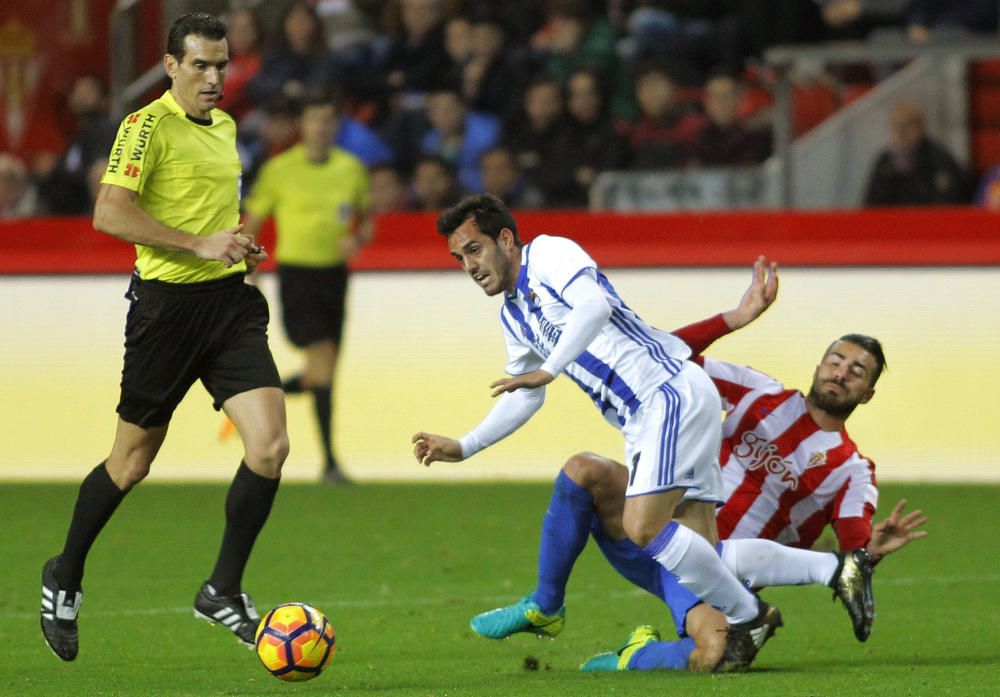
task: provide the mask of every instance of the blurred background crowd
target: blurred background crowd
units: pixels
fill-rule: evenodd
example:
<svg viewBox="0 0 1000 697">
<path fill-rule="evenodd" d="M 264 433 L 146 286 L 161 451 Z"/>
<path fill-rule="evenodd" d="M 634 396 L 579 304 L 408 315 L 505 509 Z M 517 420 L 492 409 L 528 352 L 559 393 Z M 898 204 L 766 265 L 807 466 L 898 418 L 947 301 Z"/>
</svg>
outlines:
<svg viewBox="0 0 1000 697">
<path fill-rule="evenodd" d="M 774 76 L 761 58 L 770 47 L 860 39 L 926 45 L 969 37 L 998 38 L 997 0 L 376 0 L 234 1 L 192 7 L 221 13 L 229 25 L 230 62 L 221 106 L 238 120 L 244 191 L 248 191 L 263 163 L 296 142 L 300 100 L 315 89 L 335 90 L 338 115 L 335 142 L 369 167 L 373 212 L 441 209 L 465 193 L 487 191 L 520 208 L 586 208 L 595 178 L 605 171 L 656 171 L 758 166 L 773 154 Z M 56 96 L 61 149 L 0 152 L 0 218 L 87 214 L 122 114 L 111 114 L 107 74 L 82 70 Z M 1000 207 L 996 173 L 979 161 L 973 167 L 933 137 L 920 102 L 903 99 L 888 109 L 888 139 L 882 151 L 871 151 L 865 205 L 931 205 L 976 204 Z M 796 85 L 808 95 L 795 113 L 794 135 L 800 135 L 870 89 L 881 77 L 870 64 L 800 69 Z"/>
</svg>

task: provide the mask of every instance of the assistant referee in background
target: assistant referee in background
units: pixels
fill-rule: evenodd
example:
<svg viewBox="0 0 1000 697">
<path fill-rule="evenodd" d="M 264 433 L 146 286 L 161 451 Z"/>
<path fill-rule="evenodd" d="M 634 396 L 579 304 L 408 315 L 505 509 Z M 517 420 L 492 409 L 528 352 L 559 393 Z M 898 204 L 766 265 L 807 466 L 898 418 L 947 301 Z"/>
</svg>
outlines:
<svg viewBox="0 0 1000 697">
<path fill-rule="evenodd" d="M 48 645 L 63 660 L 74 660 L 78 650 L 77 616 L 81 605 L 84 564 L 90 547 L 127 492 L 145 477 L 165 437 L 172 413 L 193 383 L 199 379 L 213 398 L 215 409 L 223 409 L 241 436 L 246 451 L 225 500 L 226 525 L 216 566 L 195 597 L 195 615 L 226 626 L 250 646 L 259 617 L 240 583 L 252 546 L 270 511 L 288 449 L 283 390 L 267 341 L 268 307 L 259 290 L 243 281 L 246 271 L 266 257 L 248 236 L 240 235 L 238 187 L 241 169 L 235 145 L 236 123 L 218 108 L 229 58 L 225 24 L 209 14 L 191 13 L 176 19 L 169 31 L 164 67 L 172 85 L 167 93 L 123 120 L 97 198 L 93 223 L 96 229 L 137 245 L 136 271 L 127 295 L 130 301 L 125 330 L 125 349 L 116 435 L 109 456 L 82 481 L 63 551 L 43 565 L 41 627 Z"/>
<path fill-rule="evenodd" d="M 305 352 L 305 364 L 301 373 L 286 379 L 283 386 L 287 394 L 311 393 L 324 456 L 323 482 L 335 484 L 348 482 L 333 452 L 333 384 L 343 329 L 348 281 L 348 262 L 374 235 L 370 206 L 368 173 L 363 163 L 352 154 L 332 144 L 343 112 L 340 97 L 323 89 L 307 95 L 300 112 L 300 142 L 264 164 L 245 204 L 245 224 L 247 233 L 254 238 L 267 217 L 274 216 L 277 235 L 275 252 L 284 327 L 290 341 Z"/>
</svg>

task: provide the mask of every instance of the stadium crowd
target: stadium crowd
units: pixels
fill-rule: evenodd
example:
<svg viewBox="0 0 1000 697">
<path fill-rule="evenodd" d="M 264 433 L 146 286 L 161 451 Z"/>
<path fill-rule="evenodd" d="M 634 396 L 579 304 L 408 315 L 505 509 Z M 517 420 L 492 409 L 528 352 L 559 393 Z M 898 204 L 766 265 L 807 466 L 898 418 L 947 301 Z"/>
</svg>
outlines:
<svg viewBox="0 0 1000 697">
<path fill-rule="evenodd" d="M 588 189 L 599 172 L 752 165 L 771 155 L 769 76 L 760 59 L 768 46 L 892 34 L 916 42 L 963 33 L 997 33 L 998 3 L 986 0 L 814 0 L 513 0 L 502 3 L 480 0 L 291 0 L 283 4 L 232 1 L 226 13 L 231 58 L 221 107 L 237 118 L 245 194 L 265 161 L 296 143 L 301 100 L 316 89 L 334 90 L 339 98 L 335 144 L 357 156 L 371 171 L 373 212 L 442 209 L 466 193 L 489 192 L 516 208 L 587 206 Z M 88 214 L 119 116 L 109 114 L 107 89 L 102 76 L 82 75 L 65 96 L 67 150 L 25 162 L 9 153 L 0 153 L 0 219 L 39 215 Z M 916 180 L 894 199 L 872 183 L 867 202 L 886 206 L 973 202 L 972 178 L 921 131 L 909 151 L 891 150 L 877 162 L 872 174 L 898 188 L 899 177 Z M 951 179 L 946 191 L 926 191 L 943 167 Z M 987 203 L 998 199 L 984 180 L 978 198 Z M 912 111 L 894 117 L 922 125 Z"/>
</svg>

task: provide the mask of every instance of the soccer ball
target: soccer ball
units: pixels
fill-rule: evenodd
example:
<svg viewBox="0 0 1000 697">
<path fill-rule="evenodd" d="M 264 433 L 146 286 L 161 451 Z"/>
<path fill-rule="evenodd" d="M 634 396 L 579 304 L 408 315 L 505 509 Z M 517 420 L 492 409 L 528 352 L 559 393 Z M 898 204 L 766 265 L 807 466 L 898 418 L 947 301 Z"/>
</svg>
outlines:
<svg viewBox="0 0 1000 697">
<path fill-rule="evenodd" d="M 329 663 L 335 651 L 335 633 L 332 625 L 324 614 L 313 607 L 300 603 L 288 603 L 277 606 L 265 615 L 257 628 L 255 637 L 256 653 L 265 668 L 274 676 L 287 681 L 305 681 L 316 677 Z"/>
</svg>

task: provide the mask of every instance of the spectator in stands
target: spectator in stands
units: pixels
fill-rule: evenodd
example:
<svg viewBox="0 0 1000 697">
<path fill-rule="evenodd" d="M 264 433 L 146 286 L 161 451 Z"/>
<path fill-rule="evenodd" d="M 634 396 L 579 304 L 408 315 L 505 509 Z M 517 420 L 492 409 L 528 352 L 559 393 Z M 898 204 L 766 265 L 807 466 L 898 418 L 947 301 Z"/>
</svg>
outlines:
<svg viewBox="0 0 1000 697">
<path fill-rule="evenodd" d="M 566 120 L 563 91 L 555 80 L 545 75 L 534 79 L 526 88 L 522 101 L 522 114 L 506 129 L 505 142 L 512 152 L 526 180 L 540 190 L 547 199 L 548 192 L 559 188 L 567 175 L 554 156 L 558 141 L 565 137 Z"/>
<path fill-rule="evenodd" d="M 967 175 L 951 154 L 926 134 L 924 116 L 921 106 L 915 102 L 903 101 L 895 104 L 890 108 L 889 117 L 891 134 L 889 147 L 879 155 L 872 169 L 864 202 L 869 206 L 955 205 L 969 203 L 971 196 Z"/>
<path fill-rule="evenodd" d="M 225 90 L 222 108 L 240 122 L 256 104 L 247 93 L 247 84 L 260 72 L 262 62 L 261 45 L 263 33 L 259 18 L 251 8 L 237 7 L 228 12 L 225 18 L 228 29 L 227 35 L 230 61 L 226 69 Z"/>
<path fill-rule="evenodd" d="M 386 6 L 385 16 L 391 16 L 394 9 L 400 13 L 399 27 L 390 29 L 391 38 L 384 57 L 372 65 L 361 93 L 376 106 L 375 122 L 379 124 L 383 136 L 396 154 L 396 164 L 409 171 L 422 153 L 422 139 L 428 128 L 424 112 L 427 93 L 450 85 L 455 79 L 455 68 L 445 46 L 445 15 L 444 0 L 396 0 Z M 453 47 L 460 56 L 462 47 Z"/>
<path fill-rule="evenodd" d="M 10 220 L 31 217 L 37 215 L 42 212 L 36 187 L 32 182 L 24 163 L 11 153 L 0 153 L 0 220 Z"/>
<path fill-rule="evenodd" d="M 483 152 L 480 158 L 480 176 L 482 184 L 482 192 L 497 196 L 510 208 L 539 208 L 543 201 L 541 193 L 527 182 L 521 172 L 513 153 L 506 146 L 497 146 Z"/>
<path fill-rule="evenodd" d="M 458 15 L 446 20 L 444 27 L 444 41 L 445 49 L 452 63 L 451 69 L 452 73 L 449 77 L 449 83 L 456 84 L 461 80 L 461 73 L 465 66 L 473 57 L 471 21 L 464 15 Z"/>
<path fill-rule="evenodd" d="M 549 175 L 549 188 L 545 192 L 547 205 L 575 207 L 587 205 L 590 186 L 600 171 L 619 169 L 624 166 L 627 155 L 627 143 L 617 131 L 605 107 L 606 99 L 601 80 L 595 72 L 580 70 L 570 77 L 567 87 L 568 126 L 557 140 L 549 154 L 553 161 L 545 165 L 552 168 Z"/>
<path fill-rule="evenodd" d="M 67 96 L 67 106 L 74 123 L 74 129 L 65 152 L 52 163 L 51 167 L 36 171 L 41 199 L 39 203 L 49 213 L 56 215 L 80 215 L 89 213 L 92 209 L 92 200 L 88 186 L 88 172 L 96 160 L 104 159 L 110 151 L 117 131 L 117 124 L 109 118 L 106 84 L 102 79 L 94 75 L 84 75 L 75 79 Z"/>
<path fill-rule="evenodd" d="M 408 193 L 405 179 L 397 167 L 388 163 L 374 165 L 369 171 L 369 179 L 371 206 L 372 212 L 375 214 L 404 211 L 408 209 Z"/>
<path fill-rule="evenodd" d="M 630 118 L 634 112 L 630 88 L 625 71 L 619 69 L 616 48 L 617 38 L 613 28 L 605 19 L 594 16 L 592 4 L 586 0 L 549 0 L 547 7 L 547 24 L 532 38 L 532 45 L 549 74 L 562 85 L 567 85 L 571 76 L 581 70 L 586 70 L 597 74 L 602 82 L 610 86 L 613 95 L 612 112 L 618 118 Z"/>
<path fill-rule="evenodd" d="M 742 53 L 739 44 L 737 21 L 729 0 L 625 0 L 623 9 L 626 15 L 624 26 L 626 35 L 618 42 L 618 54 L 631 66 L 654 60 L 669 64 L 673 74 L 681 85 L 702 85 L 713 67 L 721 66 L 737 72 L 742 66 Z"/>
<path fill-rule="evenodd" d="M 995 0 L 913 0 L 908 5 L 906 14 L 907 36 L 911 41 L 921 43 L 936 37 L 951 38 L 967 34 L 991 34 L 996 35 L 1000 8 Z"/>
<path fill-rule="evenodd" d="M 368 167 L 377 164 L 392 162 L 394 158 L 394 152 L 381 138 L 377 133 L 345 111 L 346 103 L 343 94 L 337 90 L 328 90 L 332 95 L 337 123 L 334 138 L 334 145 L 352 154 L 362 161 Z"/>
<path fill-rule="evenodd" d="M 447 208 L 457 203 L 461 195 L 454 171 L 449 163 L 438 155 L 426 155 L 418 160 L 414 168 L 411 184 L 411 206 L 414 210 L 437 211 Z"/>
<path fill-rule="evenodd" d="M 401 93 L 406 107 L 418 106 L 420 94 L 442 87 L 451 65 L 451 60 L 445 48 L 443 20 L 442 0 L 401 0 L 402 32 L 392 40 L 383 69 L 385 75 L 384 88 L 390 92 Z"/>
<path fill-rule="evenodd" d="M 764 126 L 752 126 L 738 116 L 742 97 L 740 84 L 734 77 L 724 74 L 717 74 L 710 78 L 705 85 L 704 106 L 707 120 L 697 134 L 691 162 L 702 166 L 739 166 L 760 163 L 771 154 L 771 128 Z"/>
<path fill-rule="evenodd" d="M 692 105 L 677 99 L 674 81 L 666 69 L 660 64 L 649 64 L 638 71 L 635 83 L 636 98 L 641 116 L 631 129 L 629 136 L 630 166 L 634 169 L 645 170 L 682 167 L 691 156 L 699 131 L 705 126 L 706 118 Z"/>
<path fill-rule="evenodd" d="M 468 110 L 460 95 L 455 89 L 445 88 L 430 93 L 427 98 L 426 115 L 431 127 L 422 140 L 421 149 L 424 154 L 435 154 L 440 156 L 455 168 L 460 186 L 469 191 L 480 191 L 478 165 L 479 157 L 483 151 L 498 144 L 502 134 L 499 120 L 493 116 Z"/>
<path fill-rule="evenodd" d="M 278 27 L 277 39 L 272 47 L 264 53 L 260 69 L 256 76 L 247 83 L 246 92 L 255 103 L 263 104 L 273 97 L 282 95 L 287 97 L 300 98 L 313 88 L 338 84 L 339 76 L 335 62 L 326 45 L 322 24 L 313 5 L 307 0 L 289 0 L 282 13 Z"/>
<path fill-rule="evenodd" d="M 527 76 L 526 58 L 523 51 L 508 41 L 506 29 L 494 13 L 484 11 L 473 16 L 471 26 L 471 57 L 462 67 L 460 81 L 463 99 L 471 110 L 494 115 L 502 119 L 508 119 L 520 103 Z"/>
<path fill-rule="evenodd" d="M 876 29 L 902 26 L 904 22 L 904 12 L 913 0 L 816 0 L 821 7 L 823 21 L 826 26 L 826 38 L 839 40 L 865 38 Z"/>
<path fill-rule="evenodd" d="M 372 58 L 372 45 L 376 37 L 372 24 L 372 18 L 366 10 L 366 2 L 355 0 L 315 0 L 314 5 L 323 26 L 323 31 L 327 45 L 339 63 L 348 70 L 366 65 Z"/>
<path fill-rule="evenodd" d="M 1000 211 L 1000 165 L 997 165 L 986 172 L 980 180 L 975 199 L 975 204 L 988 210 L 995 211 Z"/>
</svg>

